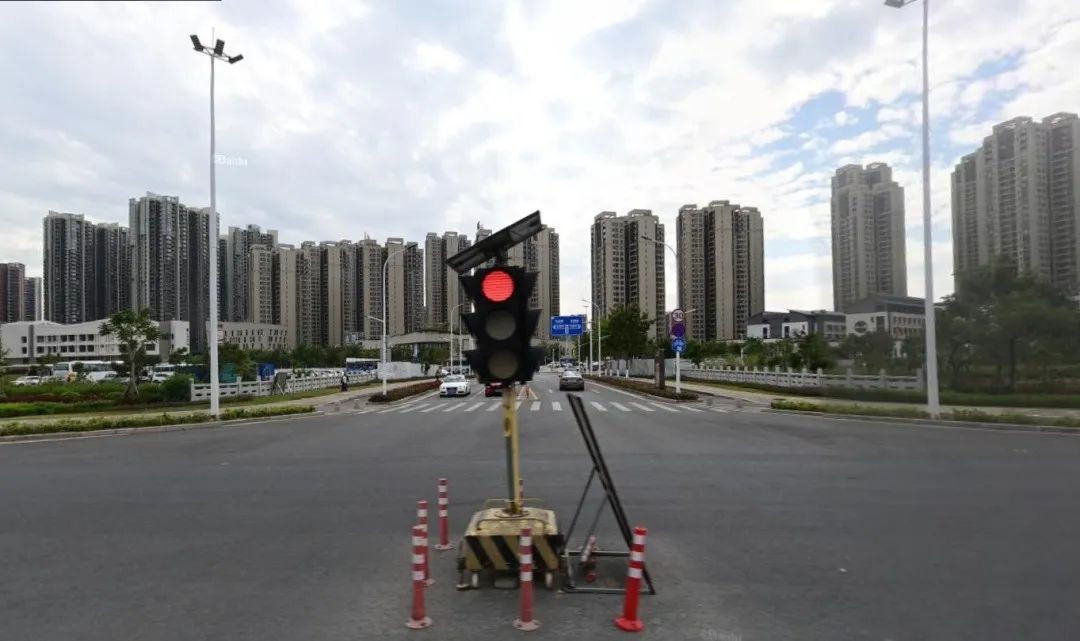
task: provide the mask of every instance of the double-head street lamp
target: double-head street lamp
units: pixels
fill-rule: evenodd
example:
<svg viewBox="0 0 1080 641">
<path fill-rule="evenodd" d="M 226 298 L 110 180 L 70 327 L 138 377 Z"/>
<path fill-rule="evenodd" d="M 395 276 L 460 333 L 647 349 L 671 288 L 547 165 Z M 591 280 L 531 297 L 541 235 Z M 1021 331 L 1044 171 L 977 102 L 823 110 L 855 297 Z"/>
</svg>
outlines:
<svg viewBox="0 0 1080 641">
<path fill-rule="evenodd" d="M 922 49 L 922 133 L 924 256 L 925 294 L 924 310 L 925 348 L 926 354 L 925 365 L 928 413 L 934 418 L 940 414 L 936 338 L 936 314 L 933 297 L 933 277 L 930 176 L 929 123 L 928 31 L 929 0 L 923 0 Z M 884 0 L 887 7 L 902 8 L 916 1 L 914 0 Z"/>
<path fill-rule="evenodd" d="M 220 400 L 218 350 L 218 271 L 217 254 L 218 242 L 217 233 L 215 146 L 215 107 L 214 103 L 215 81 L 214 64 L 218 59 L 233 64 L 243 59 L 243 55 L 229 56 L 224 53 L 224 40 L 217 39 L 212 49 L 201 44 L 198 36 L 193 34 L 190 38 L 196 52 L 207 55 L 210 59 L 210 210 L 208 234 L 209 238 L 209 309 L 208 330 L 211 392 L 210 411 L 212 416 L 218 417 Z"/>
</svg>

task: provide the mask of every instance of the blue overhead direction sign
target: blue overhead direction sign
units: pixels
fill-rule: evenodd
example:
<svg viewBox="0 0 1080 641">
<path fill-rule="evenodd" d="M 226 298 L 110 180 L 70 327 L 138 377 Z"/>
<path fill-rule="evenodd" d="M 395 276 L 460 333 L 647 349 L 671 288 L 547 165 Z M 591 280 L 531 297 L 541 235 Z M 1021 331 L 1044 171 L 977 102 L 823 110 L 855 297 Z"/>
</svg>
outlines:
<svg viewBox="0 0 1080 641">
<path fill-rule="evenodd" d="M 561 336 L 578 336 L 584 334 L 585 319 L 584 315 L 570 315 L 566 316 L 551 316 L 551 331 L 550 333 L 552 337 Z"/>
</svg>

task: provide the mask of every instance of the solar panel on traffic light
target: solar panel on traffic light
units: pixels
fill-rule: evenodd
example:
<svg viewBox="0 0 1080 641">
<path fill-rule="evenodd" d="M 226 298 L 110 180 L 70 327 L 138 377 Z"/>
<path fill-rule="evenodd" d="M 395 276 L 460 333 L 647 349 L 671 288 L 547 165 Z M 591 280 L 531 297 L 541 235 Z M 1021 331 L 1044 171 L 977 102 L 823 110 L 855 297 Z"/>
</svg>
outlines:
<svg viewBox="0 0 1080 641">
<path fill-rule="evenodd" d="M 529 381 L 543 357 L 543 348 L 532 347 L 530 343 L 538 325 L 540 310 L 529 308 L 528 303 L 538 275 L 519 267 L 499 266 L 477 270 L 472 276 L 461 276 L 462 285 L 473 302 L 474 309 L 472 313 L 462 315 L 463 322 L 475 339 L 476 348 L 464 353 L 482 383 L 497 382 L 507 383 Z"/>
</svg>

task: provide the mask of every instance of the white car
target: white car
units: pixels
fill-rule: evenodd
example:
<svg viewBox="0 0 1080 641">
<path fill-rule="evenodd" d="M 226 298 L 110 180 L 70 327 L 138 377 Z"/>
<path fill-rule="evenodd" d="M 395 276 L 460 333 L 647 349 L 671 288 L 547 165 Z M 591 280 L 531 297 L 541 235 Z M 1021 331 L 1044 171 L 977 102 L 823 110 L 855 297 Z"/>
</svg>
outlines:
<svg viewBox="0 0 1080 641">
<path fill-rule="evenodd" d="M 37 376 L 22 376 L 18 378 L 13 382 L 13 386 L 28 386 L 37 385 L 41 383 L 41 377 Z"/>
<path fill-rule="evenodd" d="M 440 386 L 440 397 L 459 396 L 469 396 L 471 392 L 470 385 L 465 376 L 459 374 L 457 375 L 450 375 L 445 378 Z"/>
</svg>

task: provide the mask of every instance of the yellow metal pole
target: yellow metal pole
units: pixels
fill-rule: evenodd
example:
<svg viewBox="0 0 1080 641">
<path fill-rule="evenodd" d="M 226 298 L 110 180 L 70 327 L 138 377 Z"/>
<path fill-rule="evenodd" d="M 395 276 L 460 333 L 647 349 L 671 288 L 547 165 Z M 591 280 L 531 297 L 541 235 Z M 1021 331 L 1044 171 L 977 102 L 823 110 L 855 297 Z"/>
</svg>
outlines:
<svg viewBox="0 0 1080 641">
<path fill-rule="evenodd" d="M 519 460 L 519 445 L 515 390 L 515 385 L 509 385 L 502 390 L 504 436 L 506 447 L 509 499 L 509 512 L 514 515 L 520 514 L 521 508 L 518 498 L 519 494 L 518 490 L 520 477 Z"/>
</svg>

